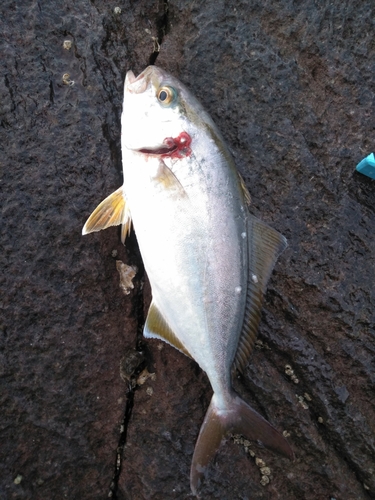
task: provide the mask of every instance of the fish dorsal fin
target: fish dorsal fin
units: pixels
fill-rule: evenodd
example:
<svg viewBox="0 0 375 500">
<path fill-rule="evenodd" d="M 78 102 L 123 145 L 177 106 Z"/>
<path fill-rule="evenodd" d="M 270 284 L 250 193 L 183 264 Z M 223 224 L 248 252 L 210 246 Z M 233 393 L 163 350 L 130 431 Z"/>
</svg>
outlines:
<svg viewBox="0 0 375 500">
<path fill-rule="evenodd" d="M 254 345 L 261 316 L 261 310 L 268 280 L 278 257 L 283 252 L 287 245 L 285 237 L 275 230 L 252 215 L 249 215 L 247 226 L 249 272 L 244 320 L 241 334 L 233 366 L 235 368 L 242 372 L 246 366 Z"/>
<path fill-rule="evenodd" d="M 124 244 L 126 234 L 129 234 L 131 227 L 131 218 L 129 208 L 123 195 L 123 188 L 121 187 L 115 191 L 101 202 L 92 213 L 84 225 L 82 232 L 83 235 L 93 232 L 99 231 L 106 228 L 122 224 L 121 239 Z"/>
<path fill-rule="evenodd" d="M 177 349 L 189 357 L 191 356 L 185 347 L 177 337 L 170 327 L 165 319 L 158 309 L 156 305 L 152 302 L 149 309 L 146 321 L 144 328 L 143 335 L 147 338 L 155 338 L 163 340 Z"/>
<path fill-rule="evenodd" d="M 250 206 L 251 204 L 251 196 L 246 185 L 242 175 L 238 172 L 237 171 L 240 182 L 240 185 L 247 205 Z"/>
</svg>

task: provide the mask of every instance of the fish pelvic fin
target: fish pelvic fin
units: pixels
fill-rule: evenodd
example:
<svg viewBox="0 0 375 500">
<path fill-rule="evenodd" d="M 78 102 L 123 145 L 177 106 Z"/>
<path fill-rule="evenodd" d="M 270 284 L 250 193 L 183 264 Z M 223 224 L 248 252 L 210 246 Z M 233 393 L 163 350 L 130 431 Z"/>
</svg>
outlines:
<svg viewBox="0 0 375 500">
<path fill-rule="evenodd" d="M 281 433 L 277 430 L 259 414 L 240 398 L 236 393 L 232 392 L 230 401 L 224 410 L 218 407 L 216 402 L 215 393 L 212 399 L 199 433 L 195 448 L 191 467 L 190 478 L 190 482 L 192 493 L 197 496 L 198 490 L 204 478 L 208 465 L 215 455 L 226 435 L 230 433 L 241 434 L 248 439 L 260 443 L 267 448 L 280 454 L 294 461 L 294 454 L 290 446 Z"/>
<path fill-rule="evenodd" d="M 131 226 L 131 217 L 128 205 L 123 194 L 123 187 L 120 188 L 103 200 L 95 209 L 87 220 L 82 230 L 83 235 L 93 232 L 96 232 L 109 227 L 122 224 L 121 239 L 123 244 L 127 235 L 130 234 Z"/>
<path fill-rule="evenodd" d="M 258 328 L 261 317 L 261 310 L 268 281 L 277 259 L 287 246 L 287 242 L 285 237 L 277 231 L 255 217 L 249 214 L 247 224 L 248 252 L 249 271 L 244 319 L 240 338 L 233 366 L 235 368 L 242 372 L 246 366 L 250 356 L 257 336 Z"/>
<path fill-rule="evenodd" d="M 167 343 L 171 345 L 183 353 L 187 356 L 191 358 L 192 357 L 188 351 L 170 327 L 162 314 L 157 307 L 153 301 L 152 302 L 149 309 L 144 328 L 143 334 L 145 338 L 156 338 L 162 340 Z"/>
</svg>

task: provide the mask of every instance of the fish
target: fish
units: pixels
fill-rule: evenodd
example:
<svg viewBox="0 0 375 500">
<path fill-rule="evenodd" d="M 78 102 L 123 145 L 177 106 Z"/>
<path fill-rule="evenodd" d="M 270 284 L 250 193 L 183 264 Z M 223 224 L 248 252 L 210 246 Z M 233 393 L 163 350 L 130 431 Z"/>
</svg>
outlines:
<svg viewBox="0 0 375 500">
<path fill-rule="evenodd" d="M 192 460 L 190 482 L 192 493 L 197 495 L 207 473 L 208 467 L 226 436 L 231 433 L 238 433 L 292 460 L 295 455 L 285 437 L 241 398 L 232 388 L 232 378 L 236 371 L 243 373 L 248 363 L 256 338 L 266 286 L 276 261 L 287 245 L 285 237 L 250 213 L 250 195 L 218 128 L 192 93 L 177 79 L 159 67 L 150 65 L 137 78 L 131 70 L 126 73 L 121 124 L 121 141 L 123 172 L 123 185 L 98 205 L 83 227 L 82 233 L 86 234 L 121 224 L 121 239 L 123 243 L 133 226 L 151 287 L 152 299 L 143 330 L 144 337 L 161 339 L 196 361 L 208 377 L 213 390 L 213 395 L 198 436 Z"/>
</svg>

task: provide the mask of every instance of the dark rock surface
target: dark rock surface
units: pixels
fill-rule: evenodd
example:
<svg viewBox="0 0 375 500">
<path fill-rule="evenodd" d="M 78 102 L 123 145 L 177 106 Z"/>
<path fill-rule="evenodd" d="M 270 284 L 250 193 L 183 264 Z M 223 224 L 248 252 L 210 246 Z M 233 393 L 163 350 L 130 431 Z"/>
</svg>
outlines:
<svg viewBox="0 0 375 500">
<path fill-rule="evenodd" d="M 287 236 L 289 247 L 278 263 L 269 285 L 258 342 L 246 374 L 237 384 L 247 400 L 278 428 L 287 431 L 297 459 L 293 464 L 267 451 L 250 446 L 271 470 L 269 485 L 261 485 L 261 468 L 243 447 L 229 440 L 219 453 L 202 492 L 202 498 L 239 499 L 375 499 L 375 358 L 375 182 L 354 172 L 355 164 L 374 149 L 375 85 L 374 3 L 370 0 L 357 3 L 304 0 L 300 2 L 245 1 L 185 2 L 79 0 L 62 2 L 2 0 L 0 7 L 1 38 L 0 113 L 1 287 L 0 352 L 0 499 L 105 499 L 112 490 L 112 499 L 141 499 L 191 498 L 188 475 L 194 444 L 212 393 L 208 381 L 196 364 L 160 342 L 139 342 L 143 318 L 143 274 L 134 235 L 124 249 L 117 228 L 82 238 L 81 227 L 97 203 L 121 185 L 120 119 L 124 76 L 131 67 L 137 74 L 156 58 L 155 39 L 162 43 L 157 63 L 186 83 L 204 104 L 224 134 L 252 196 L 252 211 Z M 134 390 L 120 378 L 120 361 L 136 348 L 143 349 L 148 369 L 156 375 Z M 119 288 L 116 259 L 140 267 L 134 290 L 126 297 Z M 120 472 L 116 467 L 117 448 L 122 446 L 120 426 L 133 405 Z M 144 297 L 145 311 L 150 296 L 146 282 Z M 70 50 L 62 48 L 65 40 L 73 42 Z"/>
</svg>

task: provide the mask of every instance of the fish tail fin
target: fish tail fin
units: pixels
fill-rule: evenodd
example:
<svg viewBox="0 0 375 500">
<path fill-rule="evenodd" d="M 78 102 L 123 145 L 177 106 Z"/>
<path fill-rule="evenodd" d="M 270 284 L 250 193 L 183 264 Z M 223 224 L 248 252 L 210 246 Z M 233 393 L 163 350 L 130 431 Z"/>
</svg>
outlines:
<svg viewBox="0 0 375 500">
<path fill-rule="evenodd" d="M 208 464 L 212 460 L 222 441 L 225 436 L 230 433 L 236 433 L 241 434 L 250 440 L 259 442 L 266 447 L 292 460 L 294 459 L 294 454 L 290 446 L 282 434 L 246 403 L 236 394 L 232 392 L 231 397 L 224 410 L 217 405 L 214 394 L 200 430 L 195 448 L 191 468 L 190 478 L 191 490 L 195 496 L 205 474 Z"/>
</svg>

